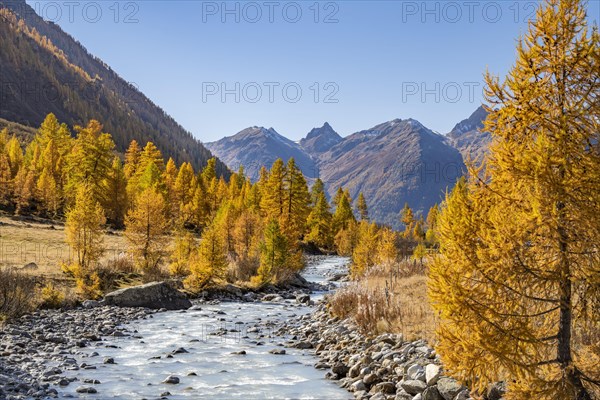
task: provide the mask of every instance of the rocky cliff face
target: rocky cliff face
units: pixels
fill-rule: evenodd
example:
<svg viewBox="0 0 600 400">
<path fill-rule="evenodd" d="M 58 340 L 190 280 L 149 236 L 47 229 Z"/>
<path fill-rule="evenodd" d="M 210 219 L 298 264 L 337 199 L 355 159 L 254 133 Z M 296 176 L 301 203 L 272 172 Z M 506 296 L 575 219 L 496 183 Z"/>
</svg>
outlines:
<svg viewBox="0 0 600 400">
<path fill-rule="evenodd" d="M 458 123 L 447 136 L 450 140 L 451 144 L 459 150 L 465 159 L 469 158 L 473 160 L 480 160 L 487 151 L 491 141 L 491 136 L 489 132 L 483 132 L 483 121 L 487 118 L 488 112 L 483 107 L 479 107 L 470 117 Z"/>
</svg>

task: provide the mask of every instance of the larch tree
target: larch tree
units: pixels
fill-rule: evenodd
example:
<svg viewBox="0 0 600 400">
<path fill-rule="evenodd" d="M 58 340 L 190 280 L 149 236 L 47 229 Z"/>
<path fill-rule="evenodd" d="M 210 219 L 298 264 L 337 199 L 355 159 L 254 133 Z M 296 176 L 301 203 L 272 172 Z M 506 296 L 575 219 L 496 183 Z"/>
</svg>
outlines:
<svg viewBox="0 0 600 400">
<path fill-rule="evenodd" d="M 13 135 L 9 140 L 5 146 L 11 170 L 12 177 L 15 177 L 19 171 L 23 166 L 24 160 L 23 151 L 20 143 L 16 136 Z"/>
<path fill-rule="evenodd" d="M 305 238 L 306 241 L 314 243 L 317 247 L 328 249 L 333 246 L 332 215 L 330 211 L 330 207 L 325 196 L 325 192 L 320 192 L 315 204 L 310 213 L 307 220 L 307 225 L 308 233 Z"/>
<path fill-rule="evenodd" d="M 389 268 L 396 264 L 398 257 L 397 234 L 392 228 L 384 227 L 380 229 L 378 240 L 376 255 L 376 263 L 385 267 Z"/>
<path fill-rule="evenodd" d="M 357 243 L 353 251 L 352 256 L 351 274 L 355 277 L 363 275 L 367 270 L 376 264 L 377 260 L 377 247 L 379 235 L 378 228 L 375 223 L 370 223 L 367 221 L 361 221 L 358 225 L 358 238 Z"/>
<path fill-rule="evenodd" d="M 336 233 L 349 228 L 349 222 L 356 221 L 351 205 L 351 200 L 347 194 L 348 193 L 342 192 L 341 196 L 337 204 L 333 217 L 332 222 L 333 228 Z"/>
<path fill-rule="evenodd" d="M 472 171 L 469 181 L 461 181 L 447 198 L 436 229 L 439 236 L 441 254 L 431 268 L 428 285 L 431 299 L 440 319 L 438 351 L 447 370 L 481 393 L 490 382 L 506 379 L 508 387 L 507 399 L 568 399 L 587 400 L 598 398 L 600 381 L 600 349 L 597 342 L 600 329 L 600 105 L 600 36 L 596 27 L 588 30 L 584 3 L 577 0 L 548 0 L 538 9 L 535 20 L 519 43 L 517 62 L 503 82 L 488 74 L 486 96 L 492 107 L 484 128 L 492 134 L 491 154 L 483 171 Z"/>
<path fill-rule="evenodd" d="M 439 213 L 439 208 L 438 204 L 433 205 L 429 211 L 427 216 L 426 221 L 427 228 L 425 238 L 427 242 L 431 245 L 435 245 L 438 240 L 435 231 L 436 231 L 437 221 Z"/>
<path fill-rule="evenodd" d="M 141 148 L 136 140 L 132 140 L 125 154 L 125 160 L 124 171 L 127 178 L 128 179 L 132 178 L 137 172 L 138 167 L 140 162 Z"/>
<path fill-rule="evenodd" d="M 260 265 L 258 269 L 257 274 L 252 280 L 255 284 L 262 285 L 268 283 L 275 283 L 281 279 L 284 278 L 288 269 L 291 255 L 289 249 L 288 240 L 282 231 L 277 220 L 273 218 L 266 224 L 263 241 L 261 244 L 260 259 Z"/>
<path fill-rule="evenodd" d="M 405 228 L 403 235 L 406 238 L 410 238 L 413 233 L 415 220 L 413 210 L 409 206 L 406 202 L 400 214 L 400 219 Z"/>
<path fill-rule="evenodd" d="M 321 193 L 325 194 L 325 190 L 323 181 L 319 178 L 317 178 L 311 187 L 310 191 L 311 199 L 311 206 L 313 206 L 314 207 L 317 203 L 321 194 Z"/>
<path fill-rule="evenodd" d="M 274 163 L 261 189 L 262 194 L 261 201 L 261 209 L 267 220 L 274 218 L 279 220 L 282 216 L 286 206 L 285 201 L 286 197 L 284 181 L 286 174 L 286 168 L 282 159 L 277 159 Z"/>
<path fill-rule="evenodd" d="M 0 206 L 6 206 L 12 203 L 13 191 L 13 178 L 11 172 L 9 159 L 7 154 L 4 148 L 4 146 L 0 146 Z"/>
<path fill-rule="evenodd" d="M 171 262 L 169 265 L 169 271 L 173 276 L 180 277 L 187 277 L 190 273 L 189 265 L 192 254 L 197 247 L 197 244 L 193 233 L 181 227 L 178 227 L 175 233 L 174 245 L 171 254 Z"/>
<path fill-rule="evenodd" d="M 185 281 L 186 285 L 193 290 L 199 290 L 214 280 L 220 278 L 224 277 L 228 265 L 225 251 L 225 247 L 222 236 L 212 224 L 204 230 L 200 243 L 195 252 L 191 254 L 189 266 L 191 273 Z"/>
<path fill-rule="evenodd" d="M 96 264 L 104 252 L 103 237 L 103 226 L 105 222 L 104 211 L 98 201 L 94 198 L 93 189 L 88 185 L 83 184 L 77 191 L 74 204 L 67 213 L 65 228 L 66 240 L 75 259 L 70 265 L 66 266 L 65 270 L 73 275 L 77 281 L 78 292 L 87 298 L 97 298 L 100 294 L 100 280 L 95 270 Z"/>
<path fill-rule="evenodd" d="M 288 237 L 290 244 L 295 246 L 302 238 L 305 230 L 306 222 L 310 209 L 310 196 L 306 181 L 301 171 L 296 165 L 294 159 L 290 158 L 286 166 L 285 171 L 286 171 L 283 182 L 284 188 L 284 209 L 281 222 L 281 227 Z"/>
<path fill-rule="evenodd" d="M 126 189 L 127 185 L 127 181 L 122 163 L 119 157 L 114 157 L 111 167 L 106 178 L 105 184 L 107 192 L 106 212 L 108 221 L 115 227 L 120 228 L 124 227 L 124 220 L 128 206 L 127 193 Z"/>
<path fill-rule="evenodd" d="M 362 192 L 360 192 L 358 197 L 357 200 L 357 210 L 361 221 L 363 220 L 367 221 L 369 220 L 368 207 L 364 196 Z"/>
<path fill-rule="evenodd" d="M 170 222 L 166 217 L 166 204 L 163 196 L 154 188 L 151 187 L 146 189 L 138 195 L 134 206 L 127 214 L 125 222 L 125 236 L 129 245 L 129 250 L 139 270 L 151 277 L 157 275 L 160 270 L 161 263 L 165 257 L 169 239 Z"/>
<path fill-rule="evenodd" d="M 73 194 L 77 192 L 77 188 L 83 185 L 87 185 L 92 192 L 94 199 L 104 206 L 107 202 L 106 177 L 112 165 L 114 155 L 113 152 L 115 145 L 110 134 L 102 132 L 102 125 L 97 121 L 91 120 L 86 127 L 76 126 L 77 136 L 74 142 L 72 150 L 67 157 L 66 167 L 67 171 L 67 183 L 65 189 L 66 196 L 72 198 Z"/>
</svg>

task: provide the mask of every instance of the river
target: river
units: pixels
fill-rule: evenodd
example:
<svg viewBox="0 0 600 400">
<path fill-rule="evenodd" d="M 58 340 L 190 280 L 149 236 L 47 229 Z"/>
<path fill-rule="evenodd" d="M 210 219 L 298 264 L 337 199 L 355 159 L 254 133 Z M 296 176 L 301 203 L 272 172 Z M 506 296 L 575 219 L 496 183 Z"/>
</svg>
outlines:
<svg viewBox="0 0 600 400">
<path fill-rule="evenodd" d="M 76 356 L 78 363 L 85 363 L 96 368 L 65 371 L 65 378 L 75 378 L 79 380 L 60 391 L 59 398 L 112 399 L 128 399 L 159 398 L 164 395 L 171 399 L 253 399 L 257 398 L 332 399 L 353 399 L 351 395 L 333 382 L 324 379 L 324 372 L 313 368 L 317 358 L 308 350 L 285 348 L 281 345 L 289 338 L 271 334 L 280 321 L 312 312 L 312 307 L 291 301 L 245 303 L 231 302 L 198 305 L 187 311 L 171 311 L 154 314 L 152 318 L 131 322 L 128 329 L 137 331 L 132 337 L 110 337 Z M 323 257 L 310 264 L 302 274 L 310 281 L 323 282 L 329 274 L 342 272 L 349 260 L 341 257 Z M 75 392 L 86 380 L 96 380 L 101 383 L 84 384 L 98 390 L 95 394 L 83 394 Z M 179 384 L 161 383 L 169 376 L 179 378 Z M 310 297 L 317 300 L 324 293 L 315 293 Z M 285 350 L 285 354 L 271 354 L 276 350 Z M 114 363 L 103 363 L 108 358 L 112 358 Z M 233 354 L 242 351 L 246 354 Z"/>
</svg>

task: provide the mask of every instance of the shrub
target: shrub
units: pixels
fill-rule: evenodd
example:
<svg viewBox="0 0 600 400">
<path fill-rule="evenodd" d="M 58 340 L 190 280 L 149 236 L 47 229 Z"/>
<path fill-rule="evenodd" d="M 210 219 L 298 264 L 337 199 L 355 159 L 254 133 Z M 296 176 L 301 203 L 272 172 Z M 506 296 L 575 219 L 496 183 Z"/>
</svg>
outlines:
<svg viewBox="0 0 600 400">
<path fill-rule="evenodd" d="M 62 307 L 65 301 L 65 296 L 63 292 L 55 288 L 55 286 L 51 283 L 44 285 L 41 291 L 41 300 L 40 307 L 45 308 L 52 308 L 54 309 Z"/>
<path fill-rule="evenodd" d="M 84 299 L 98 299 L 102 295 L 101 286 L 101 281 L 99 276 L 97 272 L 93 272 L 79 275 L 76 279 L 76 283 L 77 293 Z"/>
<path fill-rule="evenodd" d="M 0 269 L 0 319 L 9 319 L 16 318 L 34 309 L 34 295 L 36 282 L 35 278 L 18 272 L 12 269 Z"/>
</svg>

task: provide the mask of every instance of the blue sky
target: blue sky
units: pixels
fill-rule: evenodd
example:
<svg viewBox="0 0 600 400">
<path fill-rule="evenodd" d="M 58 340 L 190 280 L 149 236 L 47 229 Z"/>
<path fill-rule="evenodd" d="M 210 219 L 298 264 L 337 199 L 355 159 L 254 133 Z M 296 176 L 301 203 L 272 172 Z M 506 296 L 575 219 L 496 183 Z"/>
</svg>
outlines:
<svg viewBox="0 0 600 400">
<path fill-rule="evenodd" d="M 134 84 L 199 139 L 206 142 L 232 135 L 248 126 L 272 127 L 292 140 L 299 140 L 312 128 L 327 121 L 343 136 L 395 118 L 414 118 L 433 130 L 445 133 L 479 106 L 482 100 L 483 74 L 486 68 L 503 76 L 514 62 L 516 39 L 525 31 L 527 18 L 532 15 L 536 1 L 299 1 L 215 2 L 207 1 L 109 1 L 67 3 L 28 1 L 40 15 L 54 21 L 83 44 L 91 53 L 101 58 L 125 79 Z M 587 8 L 591 19 L 597 21 L 600 14 L 599 1 L 592 0 Z"/>
</svg>

